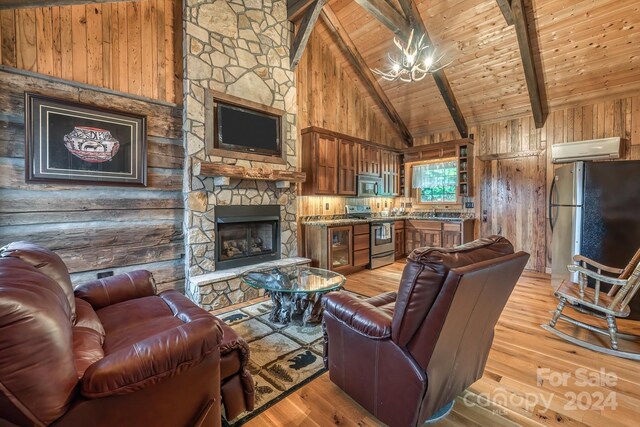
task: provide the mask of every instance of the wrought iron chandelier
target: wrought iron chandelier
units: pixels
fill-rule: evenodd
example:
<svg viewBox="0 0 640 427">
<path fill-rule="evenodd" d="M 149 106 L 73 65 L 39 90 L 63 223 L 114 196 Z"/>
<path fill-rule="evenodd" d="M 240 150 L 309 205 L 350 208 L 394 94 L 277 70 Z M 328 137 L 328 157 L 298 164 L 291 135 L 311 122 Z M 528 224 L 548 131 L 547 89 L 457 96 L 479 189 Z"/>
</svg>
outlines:
<svg viewBox="0 0 640 427">
<path fill-rule="evenodd" d="M 394 43 L 401 52 L 400 59 L 393 58 L 389 53 L 388 57 L 391 63 L 391 70 L 385 72 L 375 68 L 372 71 L 386 80 L 391 81 L 399 80 L 405 82 L 421 81 L 427 74 L 433 73 L 444 68 L 448 64 L 437 66 L 444 55 L 434 59 L 435 55 L 435 48 L 430 53 L 428 50 L 429 46 L 424 43 L 425 34 L 414 42 L 414 30 L 412 29 L 408 40 L 404 46 L 401 41 L 394 37 Z"/>
</svg>

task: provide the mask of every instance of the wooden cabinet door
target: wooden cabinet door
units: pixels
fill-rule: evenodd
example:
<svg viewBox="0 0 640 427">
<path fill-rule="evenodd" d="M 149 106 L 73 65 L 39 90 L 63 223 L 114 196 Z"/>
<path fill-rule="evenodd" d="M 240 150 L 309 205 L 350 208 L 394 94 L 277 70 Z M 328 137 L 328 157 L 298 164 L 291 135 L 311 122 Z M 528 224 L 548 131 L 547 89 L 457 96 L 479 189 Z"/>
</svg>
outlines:
<svg viewBox="0 0 640 427">
<path fill-rule="evenodd" d="M 340 227 L 331 227 L 327 229 L 328 235 L 328 263 L 329 269 L 336 271 L 349 270 L 353 264 L 353 226 L 342 226 Z"/>
<path fill-rule="evenodd" d="M 358 155 L 357 150 L 358 146 L 354 141 L 339 140 L 338 144 L 339 148 L 338 161 L 338 195 L 357 195 L 356 178 L 358 163 Z"/>
<path fill-rule="evenodd" d="M 421 247 L 421 235 L 419 230 L 411 226 L 405 227 L 405 253 L 411 253 L 415 249 Z"/>
<path fill-rule="evenodd" d="M 405 229 L 394 229 L 395 239 L 395 257 L 396 259 L 400 258 L 404 256 L 406 252 L 405 245 Z"/>
<path fill-rule="evenodd" d="M 441 247 L 441 231 L 424 229 L 420 231 L 421 243 L 421 247 Z"/>
<path fill-rule="evenodd" d="M 375 147 L 369 146 L 364 144 L 360 144 L 358 164 L 358 173 L 364 175 L 380 177 L 380 168 L 381 164 L 380 157 L 380 149 Z"/>
<path fill-rule="evenodd" d="M 460 245 L 462 240 L 462 236 L 461 232 L 457 231 L 450 231 L 446 230 L 442 232 L 443 236 L 443 248 L 451 248 Z"/>
<path fill-rule="evenodd" d="M 316 187 L 315 194 L 330 195 L 336 195 L 338 188 L 338 160 L 337 139 L 318 135 L 316 142 L 316 169 L 315 173 Z"/>
<path fill-rule="evenodd" d="M 393 179 L 392 175 L 393 171 L 393 161 L 392 157 L 393 153 L 385 150 L 380 150 L 380 166 L 382 182 L 382 191 L 381 195 L 388 196 L 392 194 L 393 190 Z"/>
<path fill-rule="evenodd" d="M 392 180 L 392 196 L 400 196 L 402 193 L 400 177 L 401 175 L 401 169 L 402 165 L 401 160 L 401 155 L 397 153 L 392 153 L 392 175 L 391 173 Z"/>
</svg>

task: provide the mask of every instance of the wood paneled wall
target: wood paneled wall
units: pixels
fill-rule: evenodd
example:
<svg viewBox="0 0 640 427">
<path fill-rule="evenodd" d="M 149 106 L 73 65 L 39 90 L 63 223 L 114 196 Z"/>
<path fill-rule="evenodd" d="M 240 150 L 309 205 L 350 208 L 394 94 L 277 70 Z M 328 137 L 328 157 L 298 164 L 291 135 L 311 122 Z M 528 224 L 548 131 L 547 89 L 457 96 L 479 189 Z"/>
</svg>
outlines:
<svg viewBox="0 0 640 427">
<path fill-rule="evenodd" d="M 316 126 L 381 144 L 399 148 L 404 146 L 397 132 L 392 128 L 389 120 L 376 104 L 367 99 L 365 86 L 351 76 L 339 65 L 336 55 L 342 55 L 337 46 L 331 47 L 323 40 L 316 28 L 312 33 L 297 69 L 296 83 L 298 102 L 297 122 L 299 131 L 310 126 Z M 315 25 L 324 26 L 320 21 Z"/>
<path fill-rule="evenodd" d="M 41 244 L 57 252 L 68 265 L 75 283 L 96 278 L 97 271 L 114 270 L 119 272 L 143 267 L 153 272 L 160 288 L 184 287 L 184 269 L 182 173 L 184 156 L 182 144 L 182 115 L 180 106 L 140 101 L 56 79 L 34 77 L 29 73 L 0 71 L 0 246 L 12 241 L 25 240 Z M 103 107 L 105 106 L 148 116 L 148 187 L 138 187 L 43 184 L 25 184 L 24 135 L 24 90 Z"/>
<path fill-rule="evenodd" d="M 469 128 L 476 138 L 475 161 L 476 202 L 477 232 L 481 235 L 500 234 L 510 239 L 518 250 L 524 250 L 532 254 L 527 268 L 541 272 L 551 265 L 551 232 L 548 225 L 547 210 L 548 195 L 554 167 L 551 161 L 551 145 L 580 140 L 620 136 L 626 145 L 624 160 L 640 160 L 640 93 L 635 96 L 610 100 L 551 112 L 543 129 L 536 129 L 530 116 L 511 120 L 479 125 Z M 457 135 L 453 131 L 433 134 L 416 139 L 416 145 L 435 143 L 455 139 Z"/>
<path fill-rule="evenodd" d="M 74 81 L 174 103 L 182 103 L 182 0 L 141 0 L 141 1 L 9 10 L 0 10 L 1 64 L 8 66 Z"/>
</svg>

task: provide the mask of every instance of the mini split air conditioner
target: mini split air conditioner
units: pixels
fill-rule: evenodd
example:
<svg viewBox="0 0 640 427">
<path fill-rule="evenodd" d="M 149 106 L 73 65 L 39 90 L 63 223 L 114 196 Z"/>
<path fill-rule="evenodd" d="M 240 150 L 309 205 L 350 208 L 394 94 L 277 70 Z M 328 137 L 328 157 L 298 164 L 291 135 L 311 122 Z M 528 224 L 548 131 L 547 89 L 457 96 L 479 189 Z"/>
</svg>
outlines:
<svg viewBox="0 0 640 427">
<path fill-rule="evenodd" d="M 608 138 L 557 144 L 552 145 L 552 163 L 564 163 L 577 161 L 594 160 L 611 160 L 620 158 L 622 145 L 620 136 L 612 138 Z"/>
</svg>

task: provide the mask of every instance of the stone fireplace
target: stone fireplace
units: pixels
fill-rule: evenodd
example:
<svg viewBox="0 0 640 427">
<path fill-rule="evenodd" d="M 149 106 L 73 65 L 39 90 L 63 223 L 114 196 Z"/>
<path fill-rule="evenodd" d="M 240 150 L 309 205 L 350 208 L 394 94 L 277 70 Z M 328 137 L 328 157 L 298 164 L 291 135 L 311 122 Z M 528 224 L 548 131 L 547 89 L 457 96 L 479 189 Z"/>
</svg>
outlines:
<svg viewBox="0 0 640 427">
<path fill-rule="evenodd" d="M 216 261 L 217 270 L 256 264 L 280 259 L 280 208 L 276 205 L 267 205 L 265 206 L 218 206 L 215 210 L 216 225 L 215 229 Z"/>
<path fill-rule="evenodd" d="M 296 136 L 296 93 L 294 75 L 289 66 L 289 48 L 292 35 L 291 23 L 287 19 L 287 0 L 218 0 L 212 1 L 186 0 L 184 12 L 185 51 L 183 128 L 186 152 L 184 188 L 185 206 L 185 237 L 186 295 L 206 309 L 215 309 L 256 297 L 257 291 L 244 285 L 231 272 L 238 269 L 234 263 L 248 261 L 246 254 L 259 249 L 253 236 L 266 231 L 267 227 L 260 227 L 244 235 L 247 242 L 242 244 L 238 229 L 220 227 L 216 217 L 228 207 L 248 207 L 270 205 L 273 211 L 270 215 L 279 217 L 279 233 L 275 248 L 270 248 L 269 256 L 279 252 L 279 257 L 285 259 L 297 256 L 296 192 L 294 186 L 281 186 L 272 181 L 233 178 L 222 181 L 213 177 L 193 174 L 193 164 L 205 162 L 275 170 L 297 170 Z M 234 156 L 232 152 L 211 152 L 206 145 L 206 94 L 210 90 L 284 111 L 282 118 L 282 147 L 287 161 L 271 163 Z M 227 241 L 227 259 L 222 254 L 224 244 L 220 237 Z M 263 236 L 258 238 L 264 243 L 261 250 L 266 248 Z"/>
</svg>

